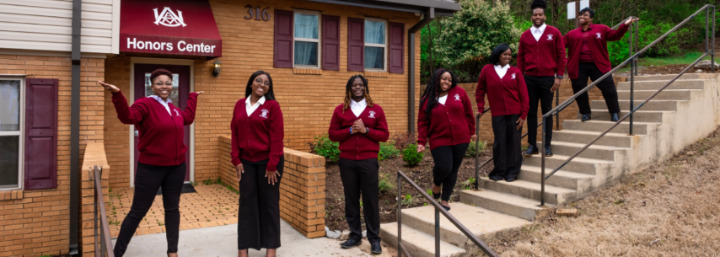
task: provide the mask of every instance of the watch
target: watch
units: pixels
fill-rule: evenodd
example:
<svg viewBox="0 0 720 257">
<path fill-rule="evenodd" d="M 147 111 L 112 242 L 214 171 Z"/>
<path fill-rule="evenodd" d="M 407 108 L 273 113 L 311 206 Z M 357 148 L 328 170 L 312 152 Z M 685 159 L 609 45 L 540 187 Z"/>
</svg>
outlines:
<svg viewBox="0 0 720 257">
<path fill-rule="evenodd" d="M 563 76 L 561 75 L 557 75 L 556 78 L 559 79 L 563 79 Z"/>
</svg>

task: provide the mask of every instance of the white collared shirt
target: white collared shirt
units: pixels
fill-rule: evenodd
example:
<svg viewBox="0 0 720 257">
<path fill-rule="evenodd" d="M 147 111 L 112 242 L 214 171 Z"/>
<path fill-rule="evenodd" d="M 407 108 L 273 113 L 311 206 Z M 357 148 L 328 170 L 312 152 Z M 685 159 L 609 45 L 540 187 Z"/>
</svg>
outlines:
<svg viewBox="0 0 720 257">
<path fill-rule="evenodd" d="M 545 30 L 547 26 L 545 23 L 538 28 L 534 26 L 531 26 L 530 30 L 533 36 L 536 40 L 537 41 L 539 41 Z"/>
<path fill-rule="evenodd" d="M 443 96 L 438 98 L 437 100 L 438 102 L 439 103 L 443 105 L 445 105 L 448 95 L 449 94 L 447 94 Z"/>
<path fill-rule="evenodd" d="M 246 99 L 245 103 L 247 116 L 249 117 L 259 106 L 264 104 L 266 100 L 265 96 L 262 96 L 255 104 L 251 104 L 251 96 L 248 96 Z"/>
<path fill-rule="evenodd" d="M 151 95 L 147 97 L 149 97 L 153 98 L 165 108 L 172 117 L 172 114 L 168 104 L 173 102 L 172 101 L 170 98 L 165 99 L 167 100 L 162 100 L 162 98 L 160 96 L 156 95 Z"/>
<path fill-rule="evenodd" d="M 495 70 L 498 75 L 501 79 L 505 76 L 510 66 L 508 65 L 510 64 L 506 64 L 506 65 L 502 67 L 499 65 L 494 65 Z"/>
<path fill-rule="evenodd" d="M 351 100 L 351 107 L 350 105 L 351 110 L 355 116 L 359 118 L 362 113 L 367 106 L 367 104 L 365 99 L 364 97 L 361 101 L 357 102 L 353 100 Z"/>
</svg>

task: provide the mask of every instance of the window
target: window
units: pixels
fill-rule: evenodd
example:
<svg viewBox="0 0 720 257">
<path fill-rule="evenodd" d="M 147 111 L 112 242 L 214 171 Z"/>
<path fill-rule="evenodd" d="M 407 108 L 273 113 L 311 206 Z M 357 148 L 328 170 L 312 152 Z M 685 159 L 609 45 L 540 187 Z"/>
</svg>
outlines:
<svg viewBox="0 0 720 257">
<path fill-rule="evenodd" d="M 22 115 L 21 109 L 24 105 L 23 100 L 24 91 L 23 80 L 19 79 L 12 79 L 0 78 L 0 189 L 14 189 L 20 187 L 22 162 Z"/>
<path fill-rule="evenodd" d="M 319 53 L 319 15 L 305 12 L 294 12 L 294 51 L 293 49 L 294 55 L 293 61 L 295 66 L 306 67 L 318 67 Z"/>
<path fill-rule="evenodd" d="M 370 70 L 385 70 L 386 42 L 386 23 L 383 21 L 366 19 L 364 22 L 364 68 Z"/>
</svg>

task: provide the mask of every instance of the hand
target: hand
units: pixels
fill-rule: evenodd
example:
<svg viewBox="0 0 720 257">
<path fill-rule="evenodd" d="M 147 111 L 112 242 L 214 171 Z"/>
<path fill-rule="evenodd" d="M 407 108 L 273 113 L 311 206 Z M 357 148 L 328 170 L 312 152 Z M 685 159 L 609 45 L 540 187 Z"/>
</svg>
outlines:
<svg viewBox="0 0 720 257">
<path fill-rule="evenodd" d="M 120 91 L 120 89 L 114 85 L 107 83 L 103 81 L 98 81 L 99 84 L 107 90 L 109 90 L 114 93 L 116 93 Z"/>
<path fill-rule="evenodd" d="M 268 180 L 268 184 L 275 185 L 275 183 L 277 183 L 279 176 L 280 178 L 280 173 L 276 171 L 268 171 L 266 170 L 265 176 Z"/>
<path fill-rule="evenodd" d="M 423 145 L 417 145 L 417 152 L 419 153 L 424 151 L 425 150 L 425 146 Z"/>
<path fill-rule="evenodd" d="M 197 93 L 199 95 L 203 94 L 205 92 L 203 91 L 196 91 L 198 92 L 194 92 Z"/>
<path fill-rule="evenodd" d="M 476 141 L 477 139 L 477 135 L 473 134 L 471 137 L 471 141 Z"/>
<path fill-rule="evenodd" d="M 358 132 L 362 133 L 366 133 L 366 128 L 362 120 L 361 119 L 357 119 L 353 124 L 352 127 L 353 133 Z"/>
<path fill-rule="evenodd" d="M 522 130 L 523 124 L 525 120 L 521 118 L 517 118 L 519 119 L 516 121 L 517 127 L 516 125 L 516 130 Z"/>
<path fill-rule="evenodd" d="M 554 83 L 550 90 L 551 93 L 553 93 L 558 90 L 559 86 L 560 88 L 561 80 L 559 78 L 555 78 L 554 81 Z"/>
<path fill-rule="evenodd" d="M 630 24 L 635 22 L 639 20 L 639 18 L 637 17 L 630 17 L 626 20 L 625 25 L 630 25 Z"/>
<path fill-rule="evenodd" d="M 245 172 L 244 171 L 242 164 L 239 164 L 235 166 L 238 179 L 238 181 L 241 181 L 241 174 Z"/>
</svg>

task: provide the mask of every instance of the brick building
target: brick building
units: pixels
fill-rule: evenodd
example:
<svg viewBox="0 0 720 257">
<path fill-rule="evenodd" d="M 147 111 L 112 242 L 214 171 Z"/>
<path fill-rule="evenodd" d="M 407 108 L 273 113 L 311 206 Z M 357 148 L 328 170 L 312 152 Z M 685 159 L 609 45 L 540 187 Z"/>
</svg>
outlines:
<svg viewBox="0 0 720 257">
<path fill-rule="evenodd" d="M 182 105 L 188 92 L 205 91 L 199 100 L 195 123 L 186 129 L 189 160 L 188 182 L 219 178 L 224 159 L 223 137 L 230 134 L 229 125 L 235 101 L 243 97 L 248 77 L 256 70 L 267 70 L 273 77 L 275 94 L 284 113 L 286 147 L 303 151 L 309 150 L 308 143 L 316 136 L 326 132 L 334 107 L 343 101 L 346 79 L 357 73 L 367 76 L 373 99 L 385 109 L 392 136 L 414 131 L 419 84 L 420 28 L 437 15 L 450 15 L 460 7 L 456 2 L 443 0 L 388 0 L 366 1 L 322 0 L 287 1 L 283 0 L 246 1 L 226 0 L 79 0 L 67 1 L 37 0 L 0 3 L 0 163 L 0 256 L 33 256 L 86 252 L 81 241 L 88 233 L 84 217 L 85 192 L 79 187 L 87 168 L 82 166 L 87 145 L 93 145 L 93 159 L 107 160 L 106 166 L 112 167 L 107 183 L 112 187 L 132 187 L 135 162 L 134 128 L 118 122 L 108 94 L 95 81 L 102 80 L 118 85 L 131 103 L 137 97 L 145 97 L 146 73 L 161 66 L 173 71 L 177 95 L 173 102 Z"/>
</svg>

